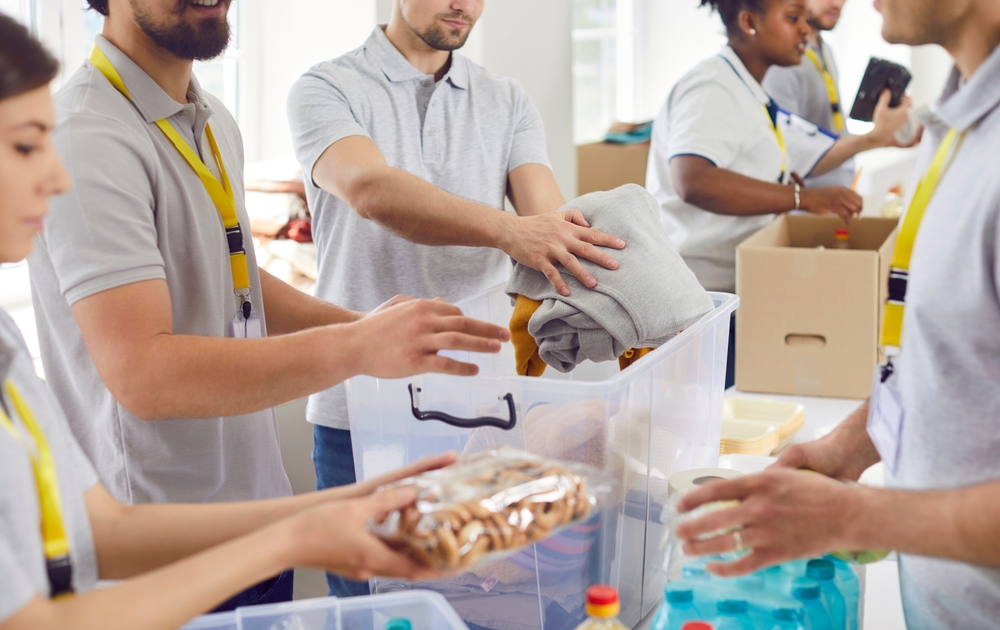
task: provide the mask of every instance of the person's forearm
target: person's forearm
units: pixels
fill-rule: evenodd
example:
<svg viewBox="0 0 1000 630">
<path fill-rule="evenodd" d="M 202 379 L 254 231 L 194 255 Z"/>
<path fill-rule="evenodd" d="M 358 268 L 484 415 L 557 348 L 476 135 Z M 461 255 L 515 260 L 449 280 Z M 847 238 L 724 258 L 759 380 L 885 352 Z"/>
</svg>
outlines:
<svg viewBox="0 0 1000 630">
<path fill-rule="evenodd" d="M 683 183 L 678 186 L 678 191 L 685 202 L 713 213 L 725 215 L 750 216 L 771 214 L 789 211 L 796 207 L 793 187 L 772 183 L 744 176 L 723 168 L 707 168 L 690 177 L 684 178 Z"/>
<path fill-rule="evenodd" d="M 365 175 L 354 179 L 350 190 L 345 191 L 347 203 L 361 216 L 374 221 L 401 237 L 418 244 L 441 246 L 445 245 L 500 248 L 509 222 L 517 219 L 512 215 L 493 208 L 456 197 L 405 171 L 384 165 L 376 166 L 368 165 Z"/>
<path fill-rule="evenodd" d="M 830 150 L 820 161 L 809 174 L 809 176 L 819 176 L 834 170 L 859 153 L 879 147 L 879 143 L 869 135 L 849 136 L 840 138 Z"/>
<path fill-rule="evenodd" d="M 859 488 L 862 516 L 853 523 L 854 531 L 851 536 L 857 549 L 888 549 L 903 553 L 949 559 L 984 566 L 1000 566 L 1000 482 L 991 482 L 986 484 L 955 490 L 921 492 Z"/>
<path fill-rule="evenodd" d="M 294 544 L 289 528 L 279 524 L 238 539 L 115 586 L 52 602 L 37 597 L 13 617 L 0 625 L 4 630 L 173 630 L 200 614 L 208 611 L 235 594 L 290 567 Z"/>
<path fill-rule="evenodd" d="M 261 339 L 236 339 L 174 334 L 161 335 L 149 341 L 143 352 L 143 361 L 116 392 L 116 397 L 131 413 L 143 419 L 231 416 L 254 412 L 289 402 L 328 388 L 357 374 L 356 359 L 369 349 L 359 347 L 351 323 Z"/>
<path fill-rule="evenodd" d="M 362 313 L 347 310 L 325 301 L 305 294 L 261 269 L 260 276 L 268 333 L 271 336 L 287 334 L 325 325 L 355 322 L 362 317 Z"/>
<path fill-rule="evenodd" d="M 98 556 L 99 578 L 106 580 L 123 580 L 151 571 L 250 533 L 324 501 L 333 500 L 347 493 L 338 489 L 264 501 L 205 504 L 157 504 L 123 505 L 114 500 L 101 485 L 97 485 L 86 493 L 85 497 Z"/>
<path fill-rule="evenodd" d="M 867 399 L 861 406 L 846 419 L 826 438 L 836 443 L 842 453 L 843 468 L 842 473 L 846 478 L 856 479 L 866 470 L 880 461 L 880 455 L 871 440 L 867 430 L 867 421 L 869 413 L 869 403 Z"/>
</svg>

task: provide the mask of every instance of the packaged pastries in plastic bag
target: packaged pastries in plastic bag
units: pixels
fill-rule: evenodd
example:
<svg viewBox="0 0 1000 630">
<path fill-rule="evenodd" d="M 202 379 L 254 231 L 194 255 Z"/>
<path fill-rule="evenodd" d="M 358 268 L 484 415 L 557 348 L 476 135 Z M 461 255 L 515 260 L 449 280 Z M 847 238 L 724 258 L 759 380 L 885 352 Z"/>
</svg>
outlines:
<svg viewBox="0 0 1000 630">
<path fill-rule="evenodd" d="M 454 465 L 392 484 L 392 488 L 411 488 L 418 494 L 416 503 L 373 522 L 372 530 L 393 548 L 406 553 L 425 566 L 441 570 L 469 568 L 484 559 L 493 560 L 550 536 L 564 526 L 586 519 L 597 506 L 598 498 L 594 481 L 600 473 L 584 466 L 562 463 L 509 448 L 502 448 L 463 457 Z"/>
</svg>

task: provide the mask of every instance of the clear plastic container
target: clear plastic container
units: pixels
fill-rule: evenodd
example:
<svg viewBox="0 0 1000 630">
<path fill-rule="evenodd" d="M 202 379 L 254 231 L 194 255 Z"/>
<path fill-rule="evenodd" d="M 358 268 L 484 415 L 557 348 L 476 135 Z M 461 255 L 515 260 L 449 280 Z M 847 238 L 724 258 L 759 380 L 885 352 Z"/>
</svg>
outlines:
<svg viewBox="0 0 1000 630">
<path fill-rule="evenodd" d="M 565 376 L 550 368 L 542 379 L 515 375 L 513 347 L 507 343 L 499 355 L 447 354 L 479 365 L 480 375 L 474 378 L 435 375 L 395 380 L 355 377 L 346 383 L 357 478 L 362 481 L 425 456 L 450 450 L 471 453 L 507 445 L 549 458 L 587 464 L 602 470 L 620 491 L 587 521 L 502 560 L 450 579 L 414 585 L 398 580 L 373 580 L 373 592 L 380 593 L 417 587 L 442 592 L 468 624 L 488 628 L 502 617 L 523 628 L 570 627 L 584 619 L 584 590 L 596 582 L 616 587 L 621 600 L 621 622 L 633 627 L 660 602 L 667 581 L 658 547 L 665 529 L 660 517 L 667 498 L 669 476 L 682 470 L 717 466 L 730 316 L 738 304 L 737 296 L 712 293 L 716 308 L 701 320 L 622 372 L 616 363 L 585 363 Z M 501 286 L 459 305 L 467 315 L 506 326 L 514 309 Z"/>
<path fill-rule="evenodd" d="M 469 630 L 442 596 L 436 593 L 415 590 L 410 592 L 338 599 L 331 597 L 277 604 L 241 608 L 236 611 L 238 630 L 384 630 L 391 621 L 403 618 L 410 621 L 413 630 Z"/>
<path fill-rule="evenodd" d="M 179 630 L 239 630 L 237 618 L 235 612 L 226 612 L 200 616 L 193 620 Z"/>
</svg>

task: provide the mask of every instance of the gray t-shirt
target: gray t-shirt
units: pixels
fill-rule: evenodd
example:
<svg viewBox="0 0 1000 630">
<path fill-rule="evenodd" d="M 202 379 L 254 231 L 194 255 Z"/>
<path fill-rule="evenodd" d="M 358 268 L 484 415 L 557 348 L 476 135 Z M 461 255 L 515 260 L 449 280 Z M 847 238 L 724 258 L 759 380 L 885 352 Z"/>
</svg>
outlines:
<svg viewBox="0 0 1000 630">
<path fill-rule="evenodd" d="M 70 544 L 70 554 L 73 565 L 73 587 L 79 593 L 93 589 L 97 579 L 96 557 L 89 519 L 83 494 L 98 483 L 96 473 L 74 439 L 57 401 L 34 371 L 25 343 L 13 321 L 5 312 L 0 311 L 0 382 L 12 382 L 28 406 L 46 437 L 52 453 L 58 478 L 63 518 Z M 45 564 L 38 493 L 29 456 L 22 444 L 4 429 L 0 428 L 0 560 L 0 624 L 15 614 L 35 596 L 48 597 L 50 592 Z M 4 409 L 28 444 L 33 443 L 4 388 L 0 394 Z"/>
<path fill-rule="evenodd" d="M 260 284 L 244 202 L 242 140 L 236 123 L 218 100 L 203 93 L 193 77 L 186 106 L 173 101 L 146 73 L 104 38 L 96 41 L 120 74 L 136 102 L 130 102 L 93 66 L 87 62 L 55 96 L 58 124 L 53 138 L 74 184 L 70 193 L 52 199 L 46 227 L 29 262 L 42 358 L 48 379 L 67 416 L 76 438 L 98 470 L 102 482 L 117 499 L 125 503 L 251 500 L 289 495 L 291 489 L 282 466 L 276 420 L 272 408 L 241 416 L 193 419 L 140 420 L 127 411 L 103 385 L 70 307 L 77 301 L 109 289 L 152 279 L 165 279 L 170 290 L 174 334 L 226 337 L 239 303 L 233 289 L 227 244 L 221 218 L 195 172 L 154 123 L 166 117 L 189 145 L 198 149 L 209 168 L 215 169 L 204 131 L 209 119 L 233 187 L 247 251 L 254 308 L 263 313 Z"/>
<path fill-rule="evenodd" d="M 926 128 L 918 175 L 922 176 L 949 127 L 968 134 L 927 209 L 913 251 L 899 369 L 899 387 L 905 414 L 902 429 L 897 473 L 890 485 L 911 490 L 953 489 L 1000 480 L 1000 226 L 1000 163 L 995 159 L 1000 140 L 1000 46 L 961 89 L 959 73 L 954 72 L 935 111 L 936 122 Z M 909 630 L 951 628 L 976 629 L 996 628 L 1000 615 L 1000 569 L 904 554 L 900 561 L 901 587 Z"/>
<path fill-rule="evenodd" d="M 802 117 L 831 132 L 848 135 L 847 129 L 837 132 L 825 79 L 811 60 L 804 56 L 800 65 L 786 67 L 772 66 L 765 75 L 763 86 L 781 108 Z M 806 180 L 809 187 L 828 186 L 852 186 L 856 162 L 852 158 L 836 169 L 821 176 L 811 177 Z M 833 53 L 828 44 L 820 37 L 821 46 L 809 44 L 809 48 L 816 53 L 821 63 L 839 86 L 839 73 Z M 838 98 L 845 121 L 851 104 L 845 104 L 838 88 Z"/>
<path fill-rule="evenodd" d="M 386 37 L 382 27 L 376 27 L 362 48 L 312 67 L 292 88 L 288 108 L 294 144 L 307 181 L 307 193 L 318 252 L 319 273 L 316 295 L 348 309 L 368 311 L 398 294 L 455 302 L 507 281 L 511 262 L 499 249 L 425 246 L 406 241 L 373 221 L 363 219 L 343 201 L 317 187 L 310 176 L 318 159 L 332 144 L 351 135 L 371 138 L 391 166 L 405 170 L 456 196 L 503 210 L 509 172 L 532 162 L 549 166 L 542 120 L 523 87 L 516 80 L 495 76 L 454 52 L 448 73 L 439 83 L 410 64 Z M 349 428 L 343 384 L 311 397 L 306 416 L 311 422 L 341 429 Z"/>
</svg>

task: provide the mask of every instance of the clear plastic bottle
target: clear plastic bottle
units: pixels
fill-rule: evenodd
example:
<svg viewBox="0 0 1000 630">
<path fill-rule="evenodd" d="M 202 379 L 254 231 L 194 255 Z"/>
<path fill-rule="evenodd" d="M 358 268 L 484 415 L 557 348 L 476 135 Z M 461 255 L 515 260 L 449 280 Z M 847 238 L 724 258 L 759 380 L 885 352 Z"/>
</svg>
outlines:
<svg viewBox="0 0 1000 630">
<path fill-rule="evenodd" d="M 860 626 L 859 620 L 860 612 L 860 581 L 857 574 L 849 563 L 830 554 L 824 558 L 834 565 L 836 573 L 836 583 L 845 600 L 847 623 L 848 630 L 858 630 Z"/>
<path fill-rule="evenodd" d="M 612 586 L 597 585 L 589 587 L 586 593 L 587 600 L 586 607 L 588 618 L 580 625 L 575 630 L 630 630 L 616 618 L 621 610 L 617 591 Z"/>
<path fill-rule="evenodd" d="M 714 624 L 716 630 L 755 630 L 754 624 L 748 612 L 749 608 L 746 600 L 736 599 L 725 599 L 717 602 L 717 613 Z"/>
<path fill-rule="evenodd" d="M 806 578 L 797 578 L 792 584 L 792 596 L 804 605 L 805 626 L 810 630 L 833 630 L 834 628 L 829 615 L 821 600 L 821 589 L 819 583 L 812 579 Z"/>
<path fill-rule="evenodd" d="M 819 583 L 821 591 L 821 599 L 829 614 L 834 630 L 847 630 L 847 615 L 845 598 L 835 583 L 836 573 L 833 563 L 827 560 L 818 559 L 809 561 L 806 572 L 806 577 L 815 580 Z"/>
<path fill-rule="evenodd" d="M 800 611 L 793 608 L 778 608 L 773 611 L 772 616 L 771 625 L 767 626 L 767 630 L 805 630 L 800 620 Z"/>
<path fill-rule="evenodd" d="M 850 243 L 850 234 L 848 229 L 844 228 L 838 228 L 835 233 L 835 241 L 832 247 L 834 249 L 839 249 L 843 250 L 851 248 Z"/>
<path fill-rule="evenodd" d="M 892 187 L 883 200 L 883 204 L 880 211 L 880 215 L 884 218 L 896 219 L 900 218 L 903 212 L 903 202 L 902 187 L 898 185 Z"/>
</svg>

